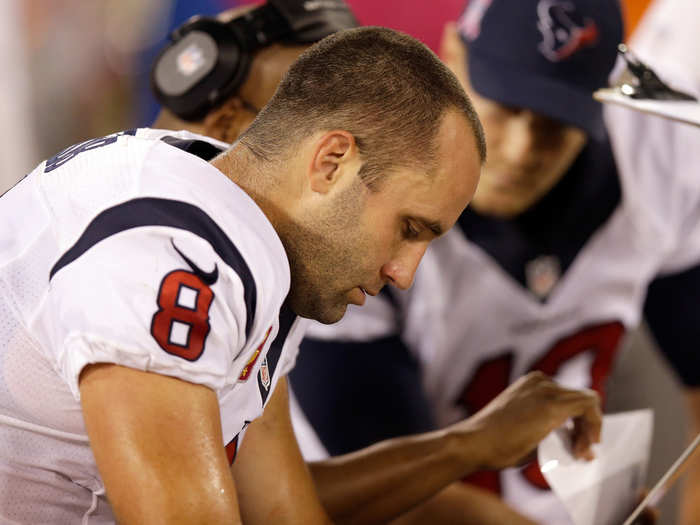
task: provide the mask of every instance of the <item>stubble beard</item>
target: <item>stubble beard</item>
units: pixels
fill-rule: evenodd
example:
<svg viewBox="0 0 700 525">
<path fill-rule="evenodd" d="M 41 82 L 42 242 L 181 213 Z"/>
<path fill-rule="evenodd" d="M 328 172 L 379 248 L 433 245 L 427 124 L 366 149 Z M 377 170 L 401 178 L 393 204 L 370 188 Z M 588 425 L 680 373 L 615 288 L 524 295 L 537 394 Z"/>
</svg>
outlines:
<svg viewBox="0 0 700 525">
<path fill-rule="evenodd" d="M 297 315 L 316 320 L 324 324 L 331 324 L 340 320 L 346 311 L 348 303 L 348 294 L 352 288 L 361 282 L 363 254 L 368 253 L 368 241 L 362 238 L 359 223 L 363 206 L 356 191 L 348 190 L 338 197 L 333 205 L 328 207 L 325 212 L 314 217 L 309 217 L 305 224 L 294 224 L 285 234 L 283 240 L 289 261 L 291 274 L 291 282 L 288 304 Z"/>
</svg>

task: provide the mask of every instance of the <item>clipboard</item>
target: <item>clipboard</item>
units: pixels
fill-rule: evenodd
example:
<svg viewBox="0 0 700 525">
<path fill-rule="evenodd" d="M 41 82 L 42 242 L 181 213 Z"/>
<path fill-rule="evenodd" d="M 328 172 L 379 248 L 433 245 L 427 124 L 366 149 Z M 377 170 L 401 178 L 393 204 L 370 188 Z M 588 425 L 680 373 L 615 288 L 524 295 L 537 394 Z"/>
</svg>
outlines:
<svg viewBox="0 0 700 525">
<path fill-rule="evenodd" d="M 593 97 L 600 102 L 616 104 L 630 108 L 639 111 L 667 118 L 673 120 L 700 127 L 700 103 L 692 101 L 674 100 L 636 99 L 622 93 L 620 89 L 616 87 L 610 88 L 603 88 L 594 92 Z"/>
<path fill-rule="evenodd" d="M 632 525 L 635 519 L 638 518 L 645 508 L 651 506 L 656 506 L 658 503 L 682 474 L 687 470 L 692 460 L 698 456 L 700 441 L 700 434 L 698 434 L 693 441 L 663 475 L 646 496 L 632 512 L 622 525 Z"/>
</svg>

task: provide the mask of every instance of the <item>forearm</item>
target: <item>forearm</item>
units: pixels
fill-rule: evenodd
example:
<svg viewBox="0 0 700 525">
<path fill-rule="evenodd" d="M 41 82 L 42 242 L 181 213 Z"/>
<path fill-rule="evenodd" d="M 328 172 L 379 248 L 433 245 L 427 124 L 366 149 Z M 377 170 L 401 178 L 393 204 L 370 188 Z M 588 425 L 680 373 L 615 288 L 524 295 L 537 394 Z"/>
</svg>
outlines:
<svg viewBox="0 0 700 525">
<path fill-rule="evenodd" d="M 440 430 L 424 434 L 387 440 L 362 450 L 309 465 L 322 503 L 333 519 L 338 522 L 356 524 L 385 523 L 433 496 L 452 482 L 479 468 L 475 460 L 478 456 L 476 440 L 463 431 L 458 435 L 447 430 Z"/>
<path fill-rule="evenodd" d="M 319 500 L 312 480 L 297 445 L 289 416 L 286 378 L 281 378 L 261 417 L 251 422 L 232 468 L 238 493 L 241 516 L 245 525 L 268 524 L 329 525 L 330 521 L 326 511 Z"/>
<path fill-rule="evenodd" d="M 364 450 L 311 465 L 311 472 L 323 505 L 334 520 L 346 523 L 369 523 L 386 522 L 411 509 L 453 482 L 476 470 L 499 469 L 514 465 L 532 451 L 541 439 L 573 417 L 575 431 L 572 435 L 572 448 L 576 456 L 583 457 L 590 453 L 590 444 L 598 442 L 602 418 L 598 396 L 593 391 L 577 391 L 564 388 L 540 373 L 531 373 L 517 380 L 475 415 L 440 431 L 385 441 Z"/>
<path fill-rule="evenodd" d="M 207 388 L 174 378 L 109 364 L 98 364 L 87 367 L 81 375 L 80 386 L 83 414 L 93 454 L 106 488 L 106 494 L 118 522 L 124 524 L 151 523 L 224 524 L 240 523 L 236 491 L 223 448 L 218 403 L 214 392 Z"/>
<path fill-rule="evenodd" d="M 537 525 L 536 523 L 515 511 L 494 494 L 473 486 L 460 482 L 455 482 L 410 512 L 391 522 L 391 525 L 418 525 L 428 523 L 432 525 L 471 525 L 475 524 L 484 525 Z"/>
</svg>

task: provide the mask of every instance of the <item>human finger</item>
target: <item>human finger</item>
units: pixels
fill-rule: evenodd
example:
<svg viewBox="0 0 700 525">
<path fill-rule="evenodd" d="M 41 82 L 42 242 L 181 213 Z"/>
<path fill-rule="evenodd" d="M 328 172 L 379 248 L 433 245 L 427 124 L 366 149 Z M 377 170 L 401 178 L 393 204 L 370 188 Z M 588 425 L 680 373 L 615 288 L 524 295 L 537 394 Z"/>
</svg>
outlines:
<svg viewBox="0 0 700 525">
<path fill-rule="evenodd" d="M 574 427 L 572 433 L 572 453 L 575 457 L 590 460 L 594 459 L 594 455 L 591 447 L 593 443 L 589 435 L 584 428 L 583 420 L 579 418 L 574 418 Z"/>
<path fill-rule="evenodd" d="M 647 506 L 638 517 L 634 520 L 633 525 L 655 525 L 659 520 L 660 516 L 660 512 L 658 508 L 651 506 Z M 641 503 L 645 498 L 648 494 L 648 489 L 643 489 L 639 495 L 636 504 L 635 502 L 635 507 Z"/>
<path fill-rule="evenodd" d="M 591 460 L 594 456 L 591 447 L 594 443 L 600 443 L 600 434 L 603 423 L 603 415 L 600 405 L 600 396 L 593 390 L 571 390 L 563 389 L 561 397 L 569 417 L 573 418 L 574 426 L 571 436 L 571 446 L 572 452 L 575 457 Z"/>
<path fill-rule="evenodd" d="M 549 387 L 556 391 L 549 395 L 558 402 L 562 424 L 565 419 L 572 418 L 574 424 L 571 436 L 572 442 L 572 452 L 575 457 L 587 459 L 593 459 L 592 444 L 599 442 L 602 425 L 602 414 L 599 395 L 594 391 L 589 389 L 578 390 L 568 389 L 555 384 L 555 387 Z"/>
<path fill-rule="evenodd" d="M 572 434 L 572 452 L 575 457 L 583 458 L 589 460 L 593 459 L 594 455 L 591 446 L 595 443 L 599 443 L 603 419 L 600 401 L 600 398 L 596 392 L 591 390 L 579 391 L 580 400 L 576 402 L 576 409 L 582 412 L 573 416 L 574 428 Z"/>
</svg>

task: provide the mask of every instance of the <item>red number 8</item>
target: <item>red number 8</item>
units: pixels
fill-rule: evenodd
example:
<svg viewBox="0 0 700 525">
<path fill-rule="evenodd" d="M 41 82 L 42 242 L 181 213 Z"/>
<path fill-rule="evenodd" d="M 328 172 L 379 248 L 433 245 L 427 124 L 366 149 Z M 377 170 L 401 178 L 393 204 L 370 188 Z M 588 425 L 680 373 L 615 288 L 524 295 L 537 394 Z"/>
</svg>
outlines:
<svg viewBox="0 0 700 525">
<path fill-rule="evenodd" d="M 151 328 L 151 334 L 162 349 L 169 353 L 190 361 L 195 361 L 200 357 L 204 349 L 205 341 L 210 329 L 209 318 L 209 311 L 214 295 L 213 291 L 196 274 L 183 270 L 175 270 L 165 276 L 161 284 L 157 302 L 159 309 L 153 316 Z"/>
</svg>

